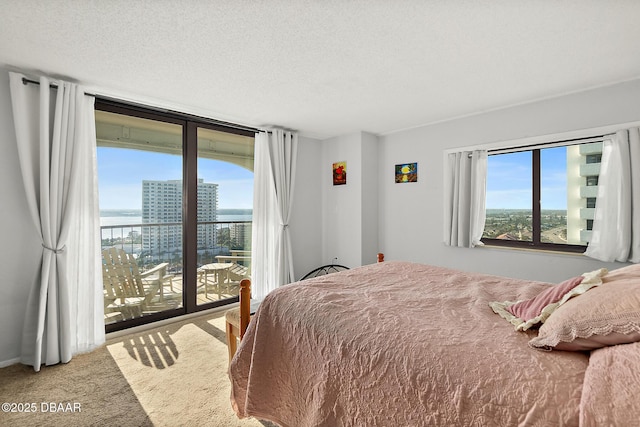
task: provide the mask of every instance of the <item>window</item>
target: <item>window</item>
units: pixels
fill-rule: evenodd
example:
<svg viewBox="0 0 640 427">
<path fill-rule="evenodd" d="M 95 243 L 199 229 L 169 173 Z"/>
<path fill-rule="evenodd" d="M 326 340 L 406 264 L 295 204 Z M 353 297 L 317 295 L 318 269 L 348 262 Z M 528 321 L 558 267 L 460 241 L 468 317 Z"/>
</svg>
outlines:
<svg viewBox="0 0 640 427">
<path fill-rule="evenodd" d="M 601 163 L 602 154 L 600 153 L 596 154 L 589 154 L 585 156 L 585 160 L 587 164 L 597 163 Z"/>
<path fill-rule="evenodd" d="M 253 178 L 254 131 L 232 127 L 177 113 L 165 113 L 108 101 L 96 101 L 97 162 L 102 243 L 102 250 L 123 253 L 135 286 L 127 288 L 127 298 L 115 297 L 122 274 L 105 275 L 105 324 L 108 332 L 238 301 L 239 281 L 249 274 L 250 263 Z M 107 256 L 102 261 L 107 266 L 115 261 Z"/>
<path fill-rule="evenodd" d="M 584 251 L 590 239 L 595 205 L 602 148 L 601 137 L 582 140 L 547 144 L 519 149 L 489 152 L 487 172 L 486 219 L 482 241 L 487 244 L 580 252 Z"/>
</svg>

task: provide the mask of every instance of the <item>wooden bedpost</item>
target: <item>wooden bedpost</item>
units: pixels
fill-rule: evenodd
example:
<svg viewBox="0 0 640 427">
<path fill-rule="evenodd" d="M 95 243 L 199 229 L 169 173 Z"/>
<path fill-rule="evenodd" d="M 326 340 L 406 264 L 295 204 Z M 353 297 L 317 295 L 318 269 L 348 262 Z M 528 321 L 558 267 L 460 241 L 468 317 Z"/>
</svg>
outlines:
<svg viewBox="0 0 640 427">
<path fill-rule="evenodd" d="M 380 263 L 384 261 L 384 254 L 382 253 L 378 253 L 377 256 L 377 262 Z"/>
<path fill-rule="evenodd" d="M 242 339 L 247 328 L 250 320 L 251 281 L 248 279 L 243 279 L 240 283 L 240 292 L 239 296 L 240 304 L 240 339 Z"/>
</svg>

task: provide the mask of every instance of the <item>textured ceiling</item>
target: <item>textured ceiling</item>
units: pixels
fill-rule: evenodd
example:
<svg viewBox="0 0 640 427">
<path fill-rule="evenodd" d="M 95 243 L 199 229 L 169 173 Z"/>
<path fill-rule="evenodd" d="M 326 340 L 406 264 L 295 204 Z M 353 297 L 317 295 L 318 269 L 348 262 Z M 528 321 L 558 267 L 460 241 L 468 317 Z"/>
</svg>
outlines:
<svg viewBox="0 0 640 427">
<path fill-rule="evenodd" d="M 271 1 L 187 0 L 120 0 L 100 1 L 0 0 L 0 64 L 75 79 L 102 93 L 252 126 L 277 125 L 299 130 L 303 135 L 324 138 L 360 131 L 382 134 L 640 77 L 640 0 L 522 1 L 438 1 L 414 0 L 394 1 L 276 0 Z"/>
</svg>

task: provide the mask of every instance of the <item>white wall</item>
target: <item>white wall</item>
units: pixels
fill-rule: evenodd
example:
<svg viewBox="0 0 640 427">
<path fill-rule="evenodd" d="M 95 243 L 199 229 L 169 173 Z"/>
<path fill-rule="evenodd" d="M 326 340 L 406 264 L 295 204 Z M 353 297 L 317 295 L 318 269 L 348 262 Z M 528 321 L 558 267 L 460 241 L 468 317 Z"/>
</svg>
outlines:
<svg viewBox="0 0 640 427">
<path fill-rule="evenodd" d="M 362 193 L 361 197 L 362 221 L 361 231 L 362 235 L 361 242 L 361 265 L 374 263 L 377 261 L 378 245 L 378 225 L 379 221 L 378 208 L 379 201 L 378 192 L 378 176 L 379 172 L 378 163 L 378 154 L 379 150 L 378 137 L 372 134 L 363 132 L 361 135 L 362 139 Z"/>
<path fill-rule="evenodd" d="M 322 228 L 318 225 L 322 224 L 322 210 L 321 181 L 322 173 L 320 160 L 322 153 L 321 142 L 317 140 L 299 137 L 298 156 L 294 193 L 292 216 L 290 223 L 290 227 L 294 258 L 294 270 L 296 279 L 300 279 L 307 273 L 321 265 L 323 257 L 322 244 Z"/>
<path fill-rule="evenodd" d="M 322 155 L 321 168 L 323 217 L 322 226 L 322 245 L 323 249 L 321 265 L 326 264 L 341 264 L 350 267 L 361 265 L 361 210 L 362 176 L 361 137 L 359 133 L 328 139 L 322 142 Z M 333 185 L 332 178 L 332 166 L 334 162 L 346 161 L 347 181 L 345 185 Z"/>
<path fill-rule="evenodd" d="M 351 268 L 375 262 L 378 243 L 378 193 L 377 189 L 378 163 L 378 136 L 363 132 L 356 133 L 322 141 L 322 163 L 321 167 L 323 215 L 322 229 L 323 247 L 323 264 L 342 264 Z M 332 164 L 340 161 L 346 161 L 347 181 L 346 185 L 332 185 Z"/>
<path fill-rule="evenodd" d="M 0 68 L 0 139 L 4 151 L 0 157 L 0 234 L 2 241 L 0 245 L 0 366 L 17 360 L 21 343 L 21 333 L 26 309 L 29 290 L 36 277 L 39 262 L 32 256 L 41 250 L 39 239 L 29 215 L 19 167 L 9 88 L 9 76 L 7 70 Z"/>
<path fill-rule="evenodd" d="M 619 267 L 623 264 L 604 264 L 583 256 L 489 248 L 453 248 L 443 245 L 443 152 L 448 149 L 580 130 L 640 120 L 640 80 L 628 82 L 548 100 L 418 128 L 380 137 L 380 250 L 385 253 L 386 259 L 404 259 L 465 270 L 555 282 L 579 273 L 604 266 L 610 268 Z M 418 162 L 418 184 L 395 184 L 391 175 L 394 165 L 403 162 Z"/>
</svg>

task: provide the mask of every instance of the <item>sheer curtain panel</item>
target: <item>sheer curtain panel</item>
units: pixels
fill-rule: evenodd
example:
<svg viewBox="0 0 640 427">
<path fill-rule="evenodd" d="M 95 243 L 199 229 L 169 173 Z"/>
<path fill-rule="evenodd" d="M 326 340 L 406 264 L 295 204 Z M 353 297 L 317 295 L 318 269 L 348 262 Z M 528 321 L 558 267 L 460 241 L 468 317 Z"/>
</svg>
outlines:
<svg viewBox="0 0 640 427">
<path fill-rule="evenodd" d="M 471 247 L 484 244 L 480 241 L 484 228 L 486 216 L 485 208 L 487 163 L 487 152 L 483 150 L 454 152 L 448 155 L 447 168 L 445 177 L 444 230 L 444 243 L 450 246 Z"/>
<path fill-rule="evenodd" d="M 69 362 L 74 354 L 90 351 L 105 342 L 103 313 L 98 202 L 97 197 L 96 143 L 94 109 L 94 98 L 86 95 L 80 86 L 68 82 L 41 77 L 38 85 L 24 83 L 22 74 L 10 72 L 10 86 L 18 152 L 25 193 L 34 227 L 41 237 L 42 250 L 32 256 L 41 260 L 39 274 L 35 282 L 23 284 L 31 288 L 23 329 L 21 361 L 39 371 L 42 364 L 50 365 Z"/>
<path fill-rule="evenodd" d="M 603 261 L 612 262 L 614 261 L 640 263 L 640 168 L 640 127 L 619 131 L 603 142 L 603 147 L 592 235 L 585 254 L 590 257 Z"/>
<path fill-rule="evenodd" d="M 276 129 L 266 132 L 256 133 L 254 165 L 254 195 L 252 237 L 252 296 L 259 300 L 263 299 L 269 292 L 280 286 L 294 281 L 293 257 L 290 237 L 289 222 L 291 214 L 297 153 L 298 135 L 293 132 Z"/>
</svg>

